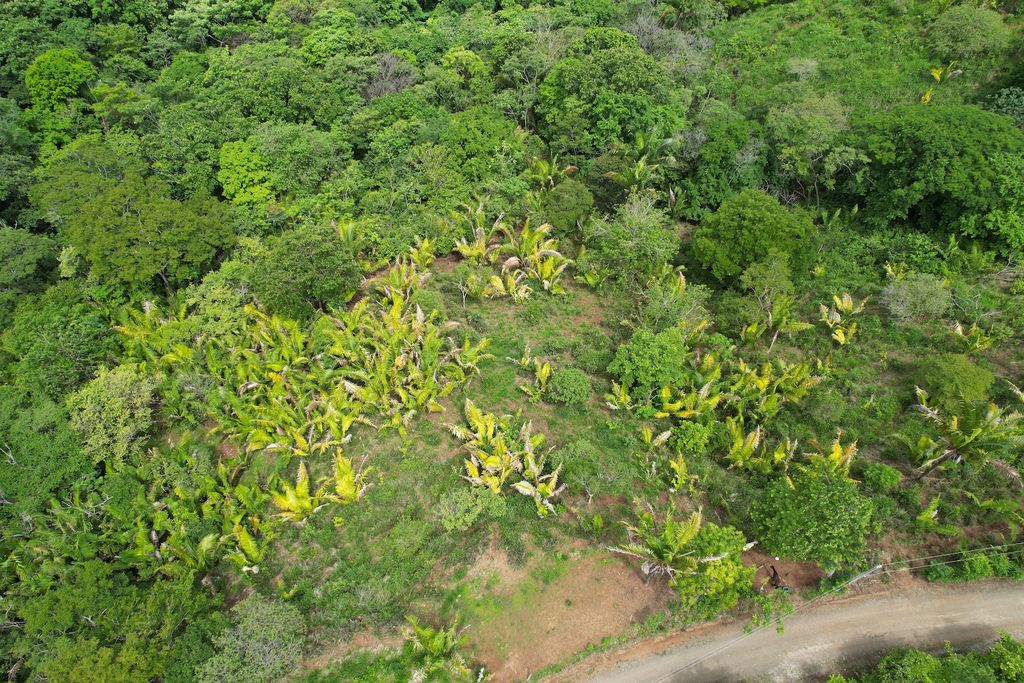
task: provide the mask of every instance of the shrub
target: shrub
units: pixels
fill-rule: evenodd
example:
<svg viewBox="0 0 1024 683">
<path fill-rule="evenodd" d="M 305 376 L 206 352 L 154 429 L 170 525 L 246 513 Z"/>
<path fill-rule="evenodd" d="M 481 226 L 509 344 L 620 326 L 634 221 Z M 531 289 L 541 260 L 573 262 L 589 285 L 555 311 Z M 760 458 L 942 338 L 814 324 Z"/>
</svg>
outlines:
<svg viewBox="0 0 1024 683">
<path fill-rule="evenodd" d="M 419 288 L 415 290 L 409 298 L 410 305 L 414 307 L 418 305 L 424 313 L 429 316 L 433 312 L 437 312 L 442 318 L 446 317 L 446 309 L 443 296 L 437 290 Z"/>
<path fill-rule="evenodd" d="M 954 412 L 961 401 L 974 402 L 986 400 L 990 389 L 995 381 L 995 376 L 991 371 L 976 364 L 963 354 L 947 353 L 928 356 L 920 361 L 917 365 L 914 377 L 915 383 L 929 392 L 932 402 L 938 406 Z"/>
<path fill-rule="evenodd" d="M 11 325 L 0 338 L 3 350 L 13 355 L 17 360 L 11 369 L 19 385 L 42 390 L 55 401 L 93 376 L 100 363 L 117 348 L 117 341 L 103 313 L 85 299 L 72 283 L 62 283 L 51 288 L 38 297 L 22 297 Z"/>
<path fill-rule="evenodd" d="M 746 189 L 724 201 L 717 211 L 710 215 L 694 234 L 693 245 L 695 258 L 722 282 L 732 282 L 749 266 L 766 255 L 771 248 L 789 255 L 795 267 L 806 265 L 815 234 L 815 229 L 809 213 L 801 209 L 784 207 L 774 198 L 759 190 Z"/>
<path fill-rule="evenodd" d="M 902 324 L 914 324 L 939 318 L 947 311 L 951 303 L 951 294 L 943 284 L 942 280 L 936 276 L 922 273 L 912 273 L 901 279 L 894 280 L 887 285 L 881 296 L 881 301 L 892 317 Z"/>
<path fill-rule="evenodd" d="M 576 368 L 564 368 L 553 371 L 549 392 L 551 399 L 560 404 L 572 406 L 580 406 L 586 404 L 590 397 L 592 389 L 590 379 L 583 371 Z"/>
<path fill-rule="evenodd" d="M 802 561 L 817 561 L 828 569 L 844 563 L 854 563 L 861 559 L 865 548 L 865 538 L 872 513 L 872 503 L 858 491 L 856 484 L 845 477 L 837 474 L 800 471 L 792 477 L 792 484 L 781 476 L 773 480 L 761 498 L 751 508 L 751 519 L 756 536 L 771 553 Z"/>
<path fill-rule="evenodd" d="M 570 442 L 558 448 L 552 455 L 552 466 L 561 467 L 561 480 L 574 492 L 587 492 L 593 495 L 627 495 L 631 492 L 635 475 L 630 459 L 624 455 L 629 450 L 623 448 L 619 457 L 604 452 L 588 439 L 582 438 Z M 617 448 L 615 454 L 620 452 Z"/>
<path fill-rule="evenodd" d="M 944 12 L 935 20 L 928 33 L 928 38 L 932 52 L 944 61 L 967 60 L 983 55 L 998 53 L 1008 45 L 1011 34 L 1010 30 L 1004 23 L 1001 15 L 992 9 L 965 4 L 952 7 Z"/>
<path fill-rule="evenodd" d="M 992 97 L 989 103 L 988 108 L 992 111 L 1011 118 L 1018 128 L 1024 128 L 1024 88 L 1016 87 L 1011 86 L 1000 90 Z"/>
<path fill-rule="evenodd" d="M 475 487 L 471 488 L 460 488 L 446 492 L 440 499 L 438 505 L 438 511 L 441 524 L 449 532 L 457 531 L 462 532 L 472 528 L 481 516 L 485 515 L 493 519 L 502 517 L 506 514 L 507 503 L 505 498 L 492 492 L 486 488 Z"/>
<path fill-rule="evenodd" d="M 642 401 L 648 399 L 652 392 L 663 386 L 678 386 L 685 380 L 688 362 L 688 349 L 679 328 L 672 328 L 656 333 L 644 327 L 635 331 L 628 342 L 619 347 L 608 370 L 636 399 Z"/>
<path fill-rule="evenodd" d="M 899 487 L 902 480 L 902 476 L 900 472 L 893 467 L 880 463 L 873 463 L 865 469 L 863 476 L 865 485 L 869 491 L 882 494 L 896 491 Z"/>
<path fill-rule="evenodd" d="M 716 429 L 713 424 L 706 424 L 690 421 L 683 421 L 673 427 L 669 443 L 676 450 L 681 452 L 685 455 L 702 455 L 706 453 L 711 439 Z"/>
<path fill-rule="evenodd" d="M 599 267 L 605 269 L 613 278 L 627 282 L 634 282 L 648 275 L 657 267 L 672 260 L 679 248 L 679 238 L 666 213 L 656 207 L 654 196 L 634 193 L 611 217 L 592 220 L 585 229 L 585 244 L 593 252 Z"/>
<path fill-rule="evenodd" d="M 290 673 L 301 654 L 305 639 L 305 624 L 301 613 L 296 606 L 254 595 L 237 604 L 231 611 L 236 625 L 215 637 L 217 653 L 202 665 L 197 679 L 202 683 L 245 683 L 256 681 L 270 683 Z"/>
<path fill-rule="evenodd" d="M 582 183 L 573 179 L 566 179 L 541 195 L 536 210 L 539 221 L 551 224 L 554 228 L 553 235 L 558 238 L 579 240 L 581 235 L 579 227 L 590 215 L 594 206 L 594 198 L 589 189 Z"/>
<path fill-rule="evenodd" d="M 141 458 L 152 423 L 152 405 L 157 385 L 156 379 L 142 372 L 133 365 L 122 365 L 111 370 L 101 369 L 94 379 L 67 400 L 72 425 L 82 436 L 82 452 L 92 458 L 94 462 L 105 462 L 112 470 L 118 470 L 127 463 L 136 463 Z"/>
</svg>

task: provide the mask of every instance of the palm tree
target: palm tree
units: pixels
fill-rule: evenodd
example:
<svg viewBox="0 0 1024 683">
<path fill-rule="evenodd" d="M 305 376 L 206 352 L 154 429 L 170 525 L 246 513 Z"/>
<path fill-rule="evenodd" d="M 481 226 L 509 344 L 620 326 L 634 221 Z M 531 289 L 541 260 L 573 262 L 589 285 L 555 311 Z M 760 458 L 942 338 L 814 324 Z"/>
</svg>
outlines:
<svg viewBox="0 0 1024 683">
<path fill-rule="evenodd" d="M 623 523 L 628 532 L 629 540 L 628 544 L 608 549 L 614 552 L 641 559 L 641 570 L 646 578 L 663 575 L 670 577 L 681 572 L 692 572 L 696 567 L 698 561 L 687 548 L 699 532 L 702 522 L 702 513 L 698 510 L 685 520 L 676 520 L 670 510 L 659 524 L 651 510 L 639 510 L 637 524 Z"/>
<path fill-rule="evenodd" d="M 1022 483 L 1020 473 L 1004 459 L 1024 447 L 1024 414 L 1017 411 L 1010 411 L 993 403 L 961 401 L 956 414 L 947 414 L 938 408 L 928 405 L 928 393 L 917 386 L 916 391 L 918 399 L 917 410 L 937 428 L 937 437 L 923 436 L 915 443 L 907 443 L 924 462 L 916 471 L 915 479 L 919 480 L 948 463 L 957 464 L 963 462 L 976 465 L 991 464 L 1018 483 Z"/>
</svg>

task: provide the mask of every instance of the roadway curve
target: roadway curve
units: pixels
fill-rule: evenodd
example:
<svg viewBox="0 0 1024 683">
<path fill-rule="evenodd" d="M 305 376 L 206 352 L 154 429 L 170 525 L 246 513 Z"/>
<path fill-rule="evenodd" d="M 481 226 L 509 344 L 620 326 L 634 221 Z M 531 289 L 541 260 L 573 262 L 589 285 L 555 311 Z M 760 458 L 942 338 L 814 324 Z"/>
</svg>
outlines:
<svg viewBox="0 0 1024 683">
<path fill-rule="evenodd" d="M 636 661 L 622 662 L 614 669 L 581 675 L 576 680 L 590 680 L 597 683 L 700 683 L 746 681 L 792 681 L 823 680 L 827 674 L 876 661 L 883 651 L 895 647 L 914 647 L 938 652 L 946 641 L 965 649 L 983 646 L 995 639 L 998 631 L 1005 630 L 1019 638 L 1024 637 L 1024 583 L 986 582 L 957 587 L 929 586 L 822 602 L 785 619 L 785 634 L 779 635 L 771 628 L 759 631 L 719 652 L 721 647 L 743 634 L 736 624 L 720 625 L 700 632 L 674 648 Z"/>
</svg>

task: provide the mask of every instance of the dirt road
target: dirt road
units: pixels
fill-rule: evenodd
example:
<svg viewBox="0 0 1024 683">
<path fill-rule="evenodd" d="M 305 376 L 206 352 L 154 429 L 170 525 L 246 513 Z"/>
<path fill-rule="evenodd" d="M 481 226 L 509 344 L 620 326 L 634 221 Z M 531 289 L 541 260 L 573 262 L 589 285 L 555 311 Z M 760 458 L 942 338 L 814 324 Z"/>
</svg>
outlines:
<svg viewBox="0 0 1024 683">
<path fill-rule="evenodd" d="M 724 625 L 708 629 L 672 650 L 637 661 L 622 663 L 617 668 L 580 677 L 598 683 L 698 683 L 746 681 L 792 681 L 823 680 L 828 673 L 875 660 L 881 651 L 895 647 L 911 646 L 928 650 L 941 650 L 946 640 L 959 648 L 979 647 L 995 639 L 997 631 L 1005 630 L 1017 637 L 1024 637 L 1024 584 L 988 582 L 957 587 L 931 586 L 896 592 L 868 595 L 821 603 L 791 616 L 785 622 L 785 634 L 779 635 L 771 628 L 756 632 L 727 648 L 719 649 L 743 634 L 739 625 Z"/>
</svg>

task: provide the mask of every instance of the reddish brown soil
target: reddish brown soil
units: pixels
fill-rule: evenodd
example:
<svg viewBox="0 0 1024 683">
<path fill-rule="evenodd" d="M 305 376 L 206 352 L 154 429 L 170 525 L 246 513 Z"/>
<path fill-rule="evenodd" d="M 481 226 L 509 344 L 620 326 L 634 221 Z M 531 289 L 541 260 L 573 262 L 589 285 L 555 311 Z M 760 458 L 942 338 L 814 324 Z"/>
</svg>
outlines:
<svg viewBox="0 0 1024 683">
<path fill-rule="evenodd" d="M 665 609 L 673 595 L 664 582 L 653 581 L 645 583 L 634 569 L 616 558 L 598 555 L 584 558 L 570 566 L 566 572 L 543 587 L 533 599 L 522 605 L 514 604 L 504 615 L 500 623 L 489 624 L 487 629 L 470 629 L 470 656 L 486 665 L 496 683 L 501 683 L 526 679 L 531 673 L 581 651 L 590 643 L 598 644 L 605 637 L 620 635 L 634 624 L 652 613 Z"/>
</svg>

